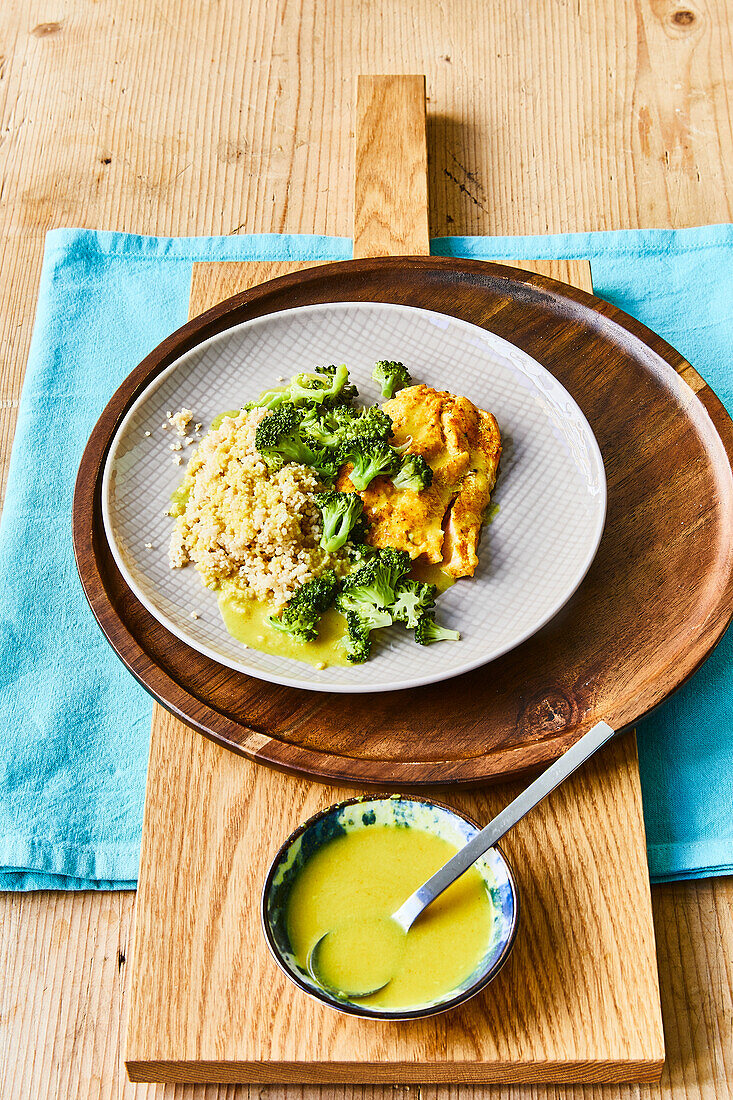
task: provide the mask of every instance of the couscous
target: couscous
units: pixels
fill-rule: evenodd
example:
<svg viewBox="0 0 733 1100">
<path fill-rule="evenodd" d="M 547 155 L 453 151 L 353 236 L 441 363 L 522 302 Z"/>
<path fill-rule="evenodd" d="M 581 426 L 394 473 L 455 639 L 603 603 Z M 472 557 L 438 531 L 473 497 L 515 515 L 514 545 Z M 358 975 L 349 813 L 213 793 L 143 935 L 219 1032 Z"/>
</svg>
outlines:
<svg viewBox="0 0 733 1100">
<path fill-rule="evenodd" d="M 275 611 L 282 607 L 300 586 L 330 568 L 342 576 L 349 568 L 344 554 L 331 554 L 319 547 L 323 523 L 314 496 L 323 487 L 312 469 L 292 462 L 272 472 L 254 447 L 256 427 L 266 414 L 264 408 L 225 417 L 218 428 L 211 430 L 202 440 L 189 463 L 182 485 L 176 493 L 169 513 L 176 517 L 169 553 L 171 568 L 180 568 L 192 561 L 207 588 L 218 589 L 225 580 L 242 595 L 269 602 Z"/>
</svg>

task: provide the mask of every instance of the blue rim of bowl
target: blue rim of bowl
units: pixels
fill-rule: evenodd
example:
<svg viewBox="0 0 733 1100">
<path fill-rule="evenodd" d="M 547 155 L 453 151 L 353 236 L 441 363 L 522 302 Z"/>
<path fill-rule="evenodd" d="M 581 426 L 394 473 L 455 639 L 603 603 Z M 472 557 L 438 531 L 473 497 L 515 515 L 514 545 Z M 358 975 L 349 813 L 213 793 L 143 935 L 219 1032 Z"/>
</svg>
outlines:
<svg viewBox="0 0 733 1100">
<path fill-rule="evenodd" d="M 364 794 L 332 804 L 314 814 L 294 829 L 279 847 L 270 864 L 261 894 L 260 909 L 261 923 L 269 951 L 277 965 L 290 981 L 309 997 L 342 1013 L 358 1017 L 387 1021 L 414 1020 L 441 1014 L 460 1006 L 482 991 L 498 974 L 510 955 L 517 935 L 520 909 L 519 891 L 511 864 L 498 844 L 493 846 L 503 861 L 514 900 L 513 920 L 506 943 L 499 957 L 490 969 L 470 987 L 449 1000 L 423 1008 L 401 1011 L 372 1009 L 330 997 L 325 990 L 321 992 L 307 984 L 284 963 L 274 939 L 267 916 L 267 904 L 274 877 L 281 861 L 293 843 L 320 820 L 346 807 L 366 802 L 383 801 L 403 801 L 438 807 L 459 818 L 478 830 L 482 827 L 474 818 L 442 801 L 425 796 L 410 796 L 399 794 Z"/>
</svg>

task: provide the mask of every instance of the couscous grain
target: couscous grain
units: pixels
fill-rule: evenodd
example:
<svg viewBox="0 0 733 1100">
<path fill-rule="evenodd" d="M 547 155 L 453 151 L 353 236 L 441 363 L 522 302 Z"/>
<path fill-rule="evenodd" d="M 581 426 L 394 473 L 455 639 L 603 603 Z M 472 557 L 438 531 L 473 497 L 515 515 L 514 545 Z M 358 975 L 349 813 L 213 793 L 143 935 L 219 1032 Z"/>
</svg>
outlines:
<svg viewBox="0 0 733 1100">
<path fill-rule="evenodd" d="M 176 517 L 169 553 L 171 568 L 179 568 L 192 561 L 207 588 L 217 589 L 225 580 L 242 595 L 268 602 L 275 610 L 283 606 L 301 585 L 332 567 L 341 576 L 350 569 L 345 553 L 330 554 L 319 546 L 322 531 L 321 516 L 313 495 L 323 488 L 312 468 L 292 463 L 271 471 L 255 447 L 255 428 L 267 413 L 263 408 L 224 418 L 219 427 L 205 435 L 191 459 L 175 503 L 168 514 Z"/>
<path fill-rule="evenodd" d="M 175 414 L 167 414 L 170 421 L 177 431 L 178 435 L 182 436 L 186 435 L 188 425 L 193 418 L 193 413 L 188 408 L 182 408 Z"/>
</svg>

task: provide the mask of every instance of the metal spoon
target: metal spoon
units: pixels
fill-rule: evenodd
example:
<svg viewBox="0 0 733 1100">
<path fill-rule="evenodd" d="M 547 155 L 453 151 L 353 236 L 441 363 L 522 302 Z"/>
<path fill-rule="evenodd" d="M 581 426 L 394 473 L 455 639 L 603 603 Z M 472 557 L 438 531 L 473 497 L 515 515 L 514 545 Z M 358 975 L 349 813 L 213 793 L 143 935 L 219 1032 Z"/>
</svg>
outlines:
<svg viewBox="0 0 733 1100">
<path fill-rule="evenodd" d="M 476 861 L 500 840 L 512 827 L 577 769 L 616 733 L 607 723 L 601 721 L 594 726 L 510 803 L 486 826 L 413 893 L 405 901 L 390 917 L 371 919 L 376 922 L 395 922 L 405 935 L 420 914 Z M 340 999 L 364 998 L 377 992 L 390 983 L 391 976 L 367 990 L 346 990 L 334 987 L 322 973 L 323 953 L 326 947 L 332 955 L 338 947 L 339 926 L 319 938 L 309 953 L 307 964 L 310 974 L 319 985 Z M 377 935 L 371 940 L 377 945 Z"/>
</svg>

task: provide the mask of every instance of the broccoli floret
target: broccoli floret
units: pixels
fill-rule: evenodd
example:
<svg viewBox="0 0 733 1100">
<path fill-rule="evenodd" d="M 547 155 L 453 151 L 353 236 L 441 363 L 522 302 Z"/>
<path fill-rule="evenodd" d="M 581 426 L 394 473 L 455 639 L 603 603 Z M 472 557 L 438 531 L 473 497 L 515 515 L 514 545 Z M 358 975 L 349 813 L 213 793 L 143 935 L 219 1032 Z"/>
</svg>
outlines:
<svg viewBox="0 0 733 1100">
<path fill-rule="evenodd" d="M 347 405 L 330 408 L 316 407 L 308 408 L 301 422 L 301 431 L 324 447 L 338 447 L 349 437 L 352 423 L 359 418 L 357 411 Z"/>
<path fill-rule="evenodd" d="M 380 549 L 366 559 L 365 563 L 344 579 L 341 593 L 338 598 L 338 605 L 342 611 L 353 610 L 364 614 L 368 608 L 390 611 L 395 599 L 395 591 L 401 579 L 410 570 L 411 560 L 408 552 L 389 547 Z"/>
<path fill-rule="evenodd" d="M 383 593 L 370 582 L 363 585 L 354 584 L 349 587 L 344 586 L 336 601 L 337 609 L 345 615 L 351 611 L 356 612 L 363 616 L 375 615 L 384 610 L 383 605 Z M 360 572 L 358 569 L 354 576 Z"/>
<path fill-rule="evenodd" d="M 291 402 L 281 404 L 277 410 L 264 417 L 258 425 L 256 431 L 256 445 L 258 450 L 275 448 L 282 437 L 290 434 L 297 428 L 299 420 L 297 410 Z"/>
<path fill-rule="evenodd" d="M 346 427 L 347 437 L 351 439 L 372 440 L 380 440 L 387 442 L 393 434 L 393 423 L 391 418 L 377 405 L 364 408 Z"/>
<path fill-rule="evenodd" d="M 364 605 L 359 611 L 353 608 L 342 609 L 347 621 L 347 633 L 342 643 L 346 651 L 347 659 L 352 663 L 362 663 L 370 657 L 372 643 L 371 632 L 376 629 L 391 625 L 392 619 L 388 612 L 377 609 L 370 605 Z"/>
<path fill-rule="evenodd" d="M 328 447 L 342 447 L 358 439 L 365 440 L 382 440 L 386 442 L 392 434 L 392 421 L 377 405 L 360 410 L 348 405 L 338 405 L 334 407 L 313 407 L 308 409 L 301 423 L 302 432 L 322 445 Z"/>
<path fill-rule="evenodd" d="M 394 449 L 380 439 L 358 438 L 344 444 L 339 450 L 339 456 L 342 462 L 350 462 L 353 468 L 349 475 L 354 488 L 360 491 L 365 490 L 375 477 L 382 474 L 390 474 L 396 469 L 399 459 Z"/>
<path fill-rule="evenodd" d="M 344 493 L 332 490 L 316 494 L 315 499 L 321 512 L 323 521 L 323 533 L 319 545 L 329 552 L 333 552 L 341 548 L 349 536 L 351 530 L 362 513 L 363 505 L 361 498 L 355 493 Z"/>
<path fill-rule="evenodd" d="M 344 383 L 333 396 L 326 398 L 326 404 L 332 407 L 343 407 L 352 402 L 359 396 L 359 392 L 356 386 L 350 382 L 348 371 L 346 369 L 345 379 Z M 334 365 L 315 366 L 315 373 L 320 375 L 333 377 L 340 377 L 345 365 L 336 366 Z"/>
<path fill-rule="evenodd" d="M 395 590 L 399 581 L 411 568 L 412 560 L 408 552 L 392 547 L 386 547 L 378 549 L 376 565 L 387 571 L 390 585 Z"/>
<path fill-rule="evenodd" d="M 311 452 L 313 456 L 312 461 L 302 463 L 312 466 L 318 474 L 321 480 L 325 482 L 330 482 L 334 480 L 338 473 L 340 464 L 331 450 L 324 448 L 314 448 Z"/>
<path fill-rule="evenodd" d="M 347 632 L 341 644 L 345 650 L 348 661 L 352 663 L 362 663 L 368 660 L 371 652 L 372 641 L 369 629 L 363 625 L 362 621 L 356 612 L 352 611 L 345 612 L 347 624 Z"/>
<path fill-rule="evenodd" d="M 341 403 L 352 400 L 358 392 L 352 385 L 347 386 L 349 379 L 348 369 L 344 363 L 338 366 L 319 367 L 313 372 L 305 372 L 295 375 L 288 386 L 288 392 L 291 402 L 320 405 L 324 403 L 337 401 Z"/>
<path fill-rule="evenodd" d="M 338 465 L 334 456 L 318 445 L 311 445 L 300 436 L 300 417 L 298 411 L 292 403 L 285 402 L 262 419 L 256 430 L 255 439 L 256 447 L 270 468 L 278 469 L 284 462 L 293 462 L 313 467 L 324 479 L 330 479 L 336 476 Z"/>
<path fill-rule="evenodd" d="M 375 364 L 372 376 L 375 381 L 380 384 L 383 397 L 389 399 L 393 397 L 394 393 L 410 385 L 412 380 L 405 366 L 401 362 L 379 361 Z"/>
<path fill-rule="evenodd" d="M 349 383 L 348 369 L 344 363 L 338 366 L 328 366 L 316 367 L 314 372 L 303 372 L 294 376 L 287 385 L 263 392 L 258 399 L 245 405 L 244 409 L 265 408 L 272 410 L 278 408 L 285 402 L 296 404 L 301 408 L 322 411 L 328 408 L 348 408 L 348 403 L 358 396 L 358 389 Z"/>
<path fill-rule="evenodd" d="M 389 612 L 375 607 L 371 605 L 364 605 L 361 610 L 353 608 L 347 610 L 346 615 L 356 616 L 361 628 L 369 631 L 392 625 L 392 617 Z"/>
<path fill-rule="evenodd" d="M 317 638 L 317 624 L 322 615 L 333 603 L 337 587 L 337 579 L 333 570 L 329 570 L 309 581 L 300 588 L 291 599 L 279 617 L 270 616 L 268 620 L 271 625 L 282 632 L 292 635 L 297 640 L 303 642 Z"/>
<path fill-rule="evenodd" d="M 422 645 L 428 645 L 441 640 L 460 640 L 460 633 L 441 626 L 435 623 L 433 612 L 425 612 L 418 620 L 414 633 L 415 641 Z"/>
<path fill-rule="evenodd" d="M 404 459 L 399 471 L 392 479 L 395 487 L 401 489 L 408 489 L 418 492 L 431 486 L 433 478 L 433 470 L 421 455 L 409 454 Z"/>
<path fill-rule="evenodd" d="M 396 599 L 390 610 L 394 621 L 402 622 L 410 629 L 414 629 L 422 615 L 434 608 L 437 594 L 437 586 L 410 579 L 403 579 L 396 588 Z"/>
<path fill-rule="evenodd" d="M 371 631 L 391 624 L 393 620 L 391 608 L 395 597 L 395 589 L 410 566 L 410 554 L 391 548 L 385 548 L 374 552 L 354 573 L 346 577 L 342 584 L 342 590 L 337 599 L 337 607 L 346 616 L 348 629 L 344 644 L 349 662 L 358 663 L 367 660 L 371 651 Z"/>
<path fill-rule="evenodd" d="M 287 386 L 263 392 L 257 400 L 243 405 L 244 410 L 250 411 L 256 408 L 266 408 L 271 410 L 277 408 L 285 402 L 289 400 L 289 394 Z"/>
</svg>

